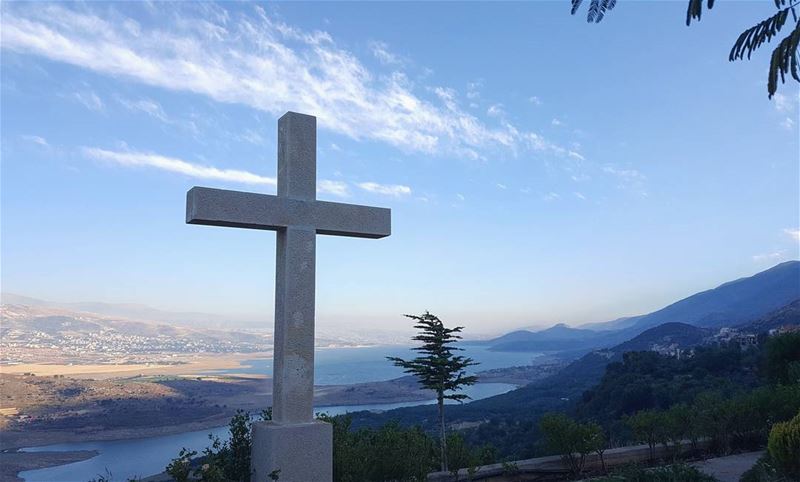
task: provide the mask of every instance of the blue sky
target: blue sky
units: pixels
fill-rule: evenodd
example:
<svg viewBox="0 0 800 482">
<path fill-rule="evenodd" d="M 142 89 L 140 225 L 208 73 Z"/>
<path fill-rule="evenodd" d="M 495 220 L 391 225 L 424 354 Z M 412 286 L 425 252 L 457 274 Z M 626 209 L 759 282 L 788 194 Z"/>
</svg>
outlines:
<svg viewBox="0 0 800 482">
<path fill-rule="evenodd" d="M 652 311 L 679 298 L 799 256 L 798 84 L 786 84 L 772 101 L 766 95 L 767 50 L 749 62 L 729 63 L 726 54 L 739 32 L 772 11 L 769 2 L 722 3 L 690 28 L 684 26 L 685 2 L 622 2 L 600 25 L 589 25 L 562 3 L 378 3 L 178 4 L 138 3 L 34 4 L 2 3 L 2 290 L 60 301 L 140 302 L 166 309 L 224 313 L 238 319 L 272 319 L 274 279 L 274 233 L 184 225 L 185 191 L 195 185 L 275 193 L 276 119 L 289 109 L 318 116 L 318 198 L 393 208 L 393 236 L 379 241 L 321 236 L 318 242 L 317 317 L 320 328 L 359 327 L 393 330 L 408 324 L 398 315 L 428 309 L 479 334 L 564 321 L 574 324 Z"/>
</svg>

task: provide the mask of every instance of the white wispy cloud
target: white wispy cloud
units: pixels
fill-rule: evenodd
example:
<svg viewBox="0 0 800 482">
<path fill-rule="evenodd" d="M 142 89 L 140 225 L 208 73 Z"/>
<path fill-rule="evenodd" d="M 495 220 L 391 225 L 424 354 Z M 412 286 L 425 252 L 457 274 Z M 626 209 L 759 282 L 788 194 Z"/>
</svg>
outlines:
<svg viewBox="0 0 800 482">
<path fill-rule="evenodd" d="M 391 65 L 396 65 L 401 63 L 400 58 L 395 54 L 390 51 L 388 46 L 385 42 L 374 41 L 370 43 L 370 49 L 373 54 L 382 64 Z"/>
<path fill-rule="evenodd" d="M 466 97 L 471 100 L 476 100 L 480 98 L 480 90 L 483 86 L 483 79 L 479 79 L 474 81 L 467 83 Z"/>
<path fill-rule="evenodd" d="M 773 96 L 773 100 L 776 110 L 780 112 L 793 112 L 798 103 L 800 99 L 796 98 L 792 99 L 791 97 L 781 93 L 777 93 Z"/>
<path fill-rule="evenodd" d="M 614 176 L 618 180 L 617 188 L 624 189 L 637 193 L 642 196 L 647 196 L 647 192 L 645 188 L 646 176 L 636 169 L 625 169 L 616 167 L 612 165 L 605 165 L 602 169 L 604 173 Z"/>
<path fill-rule="evenodd" d="M 131 112 L 143 113 L 165 124 L 179 127 L 194 134 L 198 134 L 199 130 L 194 121 L 190 120 L 177 119 L 172 117 L 167 114 L 162 106 L 159 102 L 149 98 L 131 99 L 120 97 L 115 98 L 118 103 Z M 237 139 L 249 141 L 249 139 L 240 137 Z"/>
<path fill-rule="evenodd" d="M 557 118 L 553 118 L 550 123 L 554 126 L 562 126 L 564 125 L 562 121 Z"/>
<path fill-rule="evenodd" d="M 753 261 L 758 262 L 772 261 L 773 262 L 780 260 L 784 258 L 786 253 L 784 249 L 779 251 L 759 254 L 752 256 Z"/>
<path fill-rule="evenodd" d="M 503 149 L 516 153 L 520 149 L 548 145 L 550 155 L 567 156 L 567 150 L 533 132 L 523 130 L 507 122 L 490 125 L 461 108 L 456 94 L 441 96 L 448 89 L 442 88 L 433 99 L 420 94 L 430 91 L 424 86 L 414 85 L 402 71 L 376 72 L 371 70 L 351 52 L 343 48 L 326 32 L 302 30 L 276 20 L 260 7 L 253 7 L 250 15 L 229 12 L 219 6 L 204 7 L 185 4 L 161 7 L 180 9 L 180 21 L 163 27 L 142 25 L 112 8 L 99 8 L 90 3 L 79 6 L 64 4 L 37 5 L 7 2 L 3 6 L 2 48 L 77 66 L 99 73 L 166 89 L 204 95 L 218 102 L 243 105 L 278 116 L 289 110 L 317 114 L 320 127 L 352 138 L 380 141 L 404 150 L 484 159 L 492 150 Z M 394 60 L 382 44 L 373 44 L 373 53 L 388 61 Z"/>
<path fill-rule="evenodd" d="M 554 192 L 549 192 L 542 197 L 544 201 L 549 202 L 555 201 L 559 199 L 560 199 L 560 195 Z"/>
<path fill-rule="evenodd" d="M 786 228 L 785 230 L 784 228 L 784 233 L 788 235 L 794 240 L 800 242 L 800 228 L 795 229 L 791 228 Z"/>
<path fill-rule="evenodd" d="M 169 120 L 161 105 L 156 101 L 146 98 L 135 100 L 126 99 L 122 98 L 118 98 L 119 103 L 129 110 L 142 112 L 163 122 L 168 122 Z"/>
<path fill-rule="evenodd" d="M 492 117 L 499 117 L 504 115 L 505 113 L 503 109 L 502 104 L 492 104 L 487 110 L 487 115 L 491 116 Z"/>
<path fill-rule="evenodd" d="M 528 99 L 530 103 L 537 106 L 542 105 L 542 103 L 541 99 L 537 96 L 532 96 Z"/>
<path fill-rule="evenodd" d="M 382 184 L 374 182 L 363 182 L 356 185 L 367 192 L 398 197 L 411 194 L 412 191 L 410 187 L 404 185 L 388 184 Z"/>
<path fill-rule="evenodd" d="M 99 112 L 104 110 L 105 105 L 101 98 L 93 91 L 86 91 L 82 92 L 75 92 L 68 96 L 88 109 L 94 111 Z"/>
<path fill-rule="evenodd" d="M 97 160 L 109 162 L 124 166 L 137 167 L 149 167 L 180 174 L 195 178 L 248 184 L 276 186 L 277 182 L 275 178 L 263 176 L 242 170 L 228 169 L 221 169 L 209 166 L 205 166 L 180 159 L 156 154 L 132 151 L 128 152 L 112 151 L 94 147 L 85 147 L 81 150 L 87 157 Z"/>
<path fill-rule="evenodd" d="M 623 178 L 628 179 L 644 180 L 645 176 L 635 169 L 620 169 L 610 165 L 603 166 L 603 171 L 610 174 Z"/>
<path fill-rule="evenodd" d="M 34 143 L 41 146 L 45 147 L 49 146 L 49 145 L 46 139 L 40 136 L 34 135 L 22 135 L 21 138 L 26 141 Z"/>
<path fill-rule="evenodd" d="M 502 190 L 506 190 L 508 186 L 502 183 L 496 183 L 495 187 Z"/>
<path fill-rule="evenodd" d="M 779 124 L 784 129 L 790 131 L 796 131 L 795 127 L 797 115 L 796 113 L 797 109 L 800 104 L 800 94 L 788 95 L 780 93 L 776 93 L 773 97 L 774 106 L 776 111 L 783 117 Z"/>
<path fill-rule="evenodd" d="M 577 191 L 572 194 L 576 195 L 574 196 L 581 200 L 586 200 L 586 196 L 580 192 L 577 192 Z"/>
<path fill-rule="evenodd" d="M 147 152 L 127 151 L 113 151 L 95 147 L 82 147 L 82 153 L 88 158 L 100 161 L 128 167 L 147 167 L 184 175 L 193 178 L 229 182 L 252 185 L 278 186 L 276 178 L 256 174 L 248 171 L 235 169 L 222 169 L 211 166 L 203 165 L 177 158 Z M 343 181 L 319 180 L 316 191 L 346 198 L 349 194 L 348 185 Z"/>
<path fill-rule="evenodd" d="M 240 140 L 256 145 L 262 145 L 266 142 L 264 138 L 261 134 L 254 130 L 250 129 L 246 129 L 244 132 L 236 136 L 236 140 Z"/>
<path fill-rule="evenodd" d="M 465 196 L 462 194 L 457 192 L 456 197 L 459 201 L 465 201 Z"/>
<path fill-rule="evenodd" d="M 342 197 L 346 197 L 350 195 L 348 184 L 342 181 L 324 180 L 320 180 L 317 184 L 317 191 L 319 192 L 331 194 Z"/>
</svg>

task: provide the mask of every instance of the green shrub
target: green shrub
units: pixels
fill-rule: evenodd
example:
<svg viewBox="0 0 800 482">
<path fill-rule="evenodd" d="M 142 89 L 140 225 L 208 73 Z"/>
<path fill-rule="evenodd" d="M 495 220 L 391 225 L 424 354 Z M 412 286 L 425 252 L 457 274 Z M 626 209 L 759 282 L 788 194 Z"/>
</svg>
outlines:
<svg viewBox="0 0 800 482">
<path fill-rule="evenodd" d="M 330 417 L 325 415 L 319 415 L 320 419 L 333 425 L 333 464 L 334 480 L 338 482 L 351 482 L 397 480 L 425 480 L 428 473 L 438 469 L 437 441 L 418 427 L 404 428 L 396 422 L 390 422 L 375 430 L 370 429 L 350 430 L 351 421 L 349 416 Z"/>
<path fill-rule="evenodd" d="M 800 412 L 793 419 L 787 422 L 776 423 L 771 429 L 768 440 L 768 452 L 777 469 L 790 477 L 800 477 Z"/>
<path fill-rule="evenodd" d="M 614 474 L 610 476 L 597 479 L 590 479 L 594 482 L 716 482 L 715 478 L 701 472 L 695 468 L 684 464 L 675 464 L 670 466 L 651 468 L 647 468 L 639 466 L 629 466 L 619 470 Z"/>
<path fill-rule="evenodd" d="M 560 455 L 565 466 L 575 476 L 582 474 L 587 454 L 598 453 L 604 470 L 605 464 L 603 456 L 607 445 L 606 437 L 601 427 L 594 423 L 580 423 L 561 413 L 549 413 L 544 415 L 540 421 L 540 429 L 549 450 Z"/>
<path fill-rule="evenodd" d="M 197 455 L 197 451 L 191 451 L 185 448 L 182 448 L 177 458 L 174 459 L 167 465 L 166 470 L 167 474 L 171 476 L 176 482 L 185 482 L 189 480 L 191 470 L 192 458 Z"/>
<path fill-rule="evenodd" d="M 488 445 L 476 448 L 469 445 L 461 434 L 456 431 L 447 435 L 447 458 L 450 470 L 453 474 L 457 474 L 459 470 L 466 468 L 469 474 L 474 474 L 480 466 L 491 464 L 496 460 L 496 449 Z"/>
<path fill-rule="evenodd" d="M 740 482 L 775 482 L 784 481 L 786 480 L 779 476 L 773 465 L 768 453 L 766 453 L 752 467 L 741 476 Z"/>
</svg>

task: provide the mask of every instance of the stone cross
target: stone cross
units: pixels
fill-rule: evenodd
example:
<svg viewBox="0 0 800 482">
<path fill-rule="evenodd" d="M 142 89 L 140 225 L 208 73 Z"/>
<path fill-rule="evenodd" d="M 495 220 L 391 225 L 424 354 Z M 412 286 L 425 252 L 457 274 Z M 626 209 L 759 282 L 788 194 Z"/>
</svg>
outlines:
<svg viewBox="0 0 800 482">
<path fill-rule="evenodd" d="M 315 250 L 317 234 L 373 238 L 390 236 L 391 214 L 389 209 L 316 200 L 316 117 L 289 112 L 278 120 L 278 161 L 277 196 L 199 187 L 194 187 L 187 192 L 186 223 L 193 224 L 246 228 L 277 231 L 277 247 L 275 295 L 273 386 L 273 422 L 253 425 L 253 458 L 254 480 L 266 480 L 272 470 L 280 470 L 280 481 L 303 481 L 330 480 L 332 476 L 331 441 L 330 426 L 313 420 L 315 295 Z"/>
</svg>

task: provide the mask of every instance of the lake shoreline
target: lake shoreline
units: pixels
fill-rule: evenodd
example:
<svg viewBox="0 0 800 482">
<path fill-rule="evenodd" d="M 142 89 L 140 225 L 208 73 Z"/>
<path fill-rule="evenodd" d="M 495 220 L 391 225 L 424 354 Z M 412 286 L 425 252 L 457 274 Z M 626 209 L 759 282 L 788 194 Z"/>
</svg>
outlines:
<svg viewBox="0 0 800 482">
<path fill-rule="evenodd" d="M 69 451 L 61 452 L 57 451 L 49 452 L 39 452 L 35 453 L 16 451 L 6 451 L 0 452 L 0 482 L 23 482 L 23 479 L 18 476 L 20 472 L 58 466 L 81 461 L 89 459 L 99 455 L 99 452 L 90 450 L 80 450 L 78 451 Z"/>
<path fill-rule="evenodd" d="M 68 443 L 105 442 L 148 438 L 216 428 L 227 425 L 235 412 L 232 411 L 221 415 L 177 424 L 145 427 L 112 429 L 103 429 L 96 431 L 83 431 L 79 432 L 54 430 L 28 431 L 24 434 L 11 431 L 0 431 L 0 450 L 10 451 Z M 343 385 L 326 385 L 315 387 L 318 392 L 315 413 L 324 413 L 327 407 L 356 407 L 364 405 L 384 405 L 388 407 L 400 403 L 427 402 L 433 403 L 435 399 L 432 392 L 409 386 L 408 392 L 389 397 L 373 398 L 357 398 L 357 394 L 349 394 L 348 390 L 357 389 L 372 391 L 380 390 L 384 386 L 399 384 L 406 385 L 408 381 L 404 378 L 379 382 L 369 382 L 361 384 Z M 477 385 L 503 383 L 495 380 L 478 381 Z M 9 444 L 9 436 L 16 441 Z M 506 383 L 518 387 L 518 383 Z"/>
<path fill-rule="evenodd" d="M 72 371 L 69 375 L 51 373 L 57 367 L 40 365 L 51 376 L 15 375 L 0 372 L 0 387 L 13 396 L 3 403 L 7 411 L 0 419 L 6 423 L 0 429 L 0 449 L 19 448 L 35 457 L 57 451 L 97 450 L 98 455 L 82 462 L 43 469 L 22 470 L 24 478 L 32 480 L 89 480 L 108 465 L 115 477 L 163 471 L 165 456 L 175 456 L 183 445 L 198 450 L 208 445 L 208 434 L 226 438 L 228 423 L 238 408 L 254 414 L 272 405 L 271 360 L 264 356 L 257 358 L 241 354 L 234 357 L 194 356 L 195 363 L 159 368 L 145 374 L 122 367 L 104 367 L 110 371 L 99 376 L 95 368 L 59 367 Z M 315 386 L 315 412 L 337 415 L 347 411 L 386 410 L 435 402 L 435 393 L 422 389 L 412 376 L 403 376 L 401 371 L 385 361 L 386 355 L 407 356 L 409 347 L 364 347 L 360 348 L 319 350 L 318 375 L 324 384 Z M 487 369 L 471 395 L 476 399 L 493 396 L 513 389 L 530 381 L 531 373 L 506 372 L 504 367 L 525 365 L 546 361 L 536 354 L 489 354 L 480 348 L 471 350 Z M 138 460 L 134 467 L 117 464 L 122 453 L 136 455 Z M 548 371 L 544 365 L 532 369 L 540 375 Z M 353 382 L 371 378 L 383 381 Z M 114 376 L 113 368 L 125 368 Z M 46 398 L 38 394 L 57 394 Z"/>
</svg>

